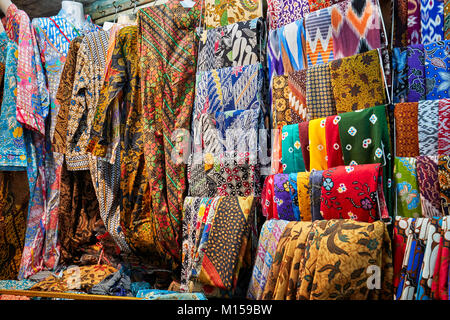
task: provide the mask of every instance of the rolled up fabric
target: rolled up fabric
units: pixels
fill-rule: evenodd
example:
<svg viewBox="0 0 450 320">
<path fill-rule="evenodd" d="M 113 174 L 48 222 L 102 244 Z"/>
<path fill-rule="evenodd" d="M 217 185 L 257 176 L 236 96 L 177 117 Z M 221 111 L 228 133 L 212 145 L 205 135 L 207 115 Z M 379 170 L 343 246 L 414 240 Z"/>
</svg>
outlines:
<svg viewBox="0 0 450 320">
<path fill-rule="evenodd" d="M 291 221 L 296 221 L 292 204 L 292 200 L 290 194 L 290 189 L 289 174 L 275 174 L 274 177 L 274 202 L 276 202 L 279 219 Z"/>
<path fill-rule="evenodd" d="M 305 166 L 300 142 L 298 124 L 293 124 L 291 125 L 287 125 L 282 127 L 282 159 L 283 173 L 287 174 L 297 172 L 305 172 Z"/>
<path fill-rule="evenodd" d="M 306 171 L 310 171 L 310 160 L 309 139 L 309 121 L 307 122 L 300 123 L 298 124 L 299 132 L 299 137 L 303 156 L 304 164 L 305 162 L 305 167 Z"/>
</svg>

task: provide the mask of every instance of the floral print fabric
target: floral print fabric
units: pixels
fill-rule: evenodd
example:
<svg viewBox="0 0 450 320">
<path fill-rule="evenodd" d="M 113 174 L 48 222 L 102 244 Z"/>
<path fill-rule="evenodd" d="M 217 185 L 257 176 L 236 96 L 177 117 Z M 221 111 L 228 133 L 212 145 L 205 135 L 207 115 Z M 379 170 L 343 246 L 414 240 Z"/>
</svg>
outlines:
<svg viewBox="0 0 450 320">
<path fill-rule="evenodd" d="M 408 72 L 407 102 L 417 102 L 426 98 L 425 73 L 425 55 L 424 46 L 421 44 L 415 44 L 407 47 L 407 74 Z"/>
<path fill-rule="evenodd" d="M 420 197 L 417 178 L 416 167 L 416 158 L 412 157 L 396 157 L 394 167 L 394 176 L 396 187 L 397 206 L 396 204 L 397 215 L 403 217 L 418 217 L 422 216 L 422 212 L 420 202 Z"/>
<path fill-rule="evenodd" d="M 450 98 L 449 93 L 450 84 L 449 73 L 449 58 L 447 53 L 450 43 L 448 39 L 444 41 L 440 41 L 428 44 L 424 46 L 425 54 L 425 65 L 426 87 L 426 99 L 429 100 Z"/>
<path fill-rule="evenodd" d="M 205 16 L 205 24 L 207 29 L 232 24 L 241 21 L 251 20 L 263 16 L 263 3 L 259 0 L 252 0 L 243 2 L 234 0 L 222 0 L 218 1 L 212 0 L 205 0 L 204 4 Z"/>
</svg>

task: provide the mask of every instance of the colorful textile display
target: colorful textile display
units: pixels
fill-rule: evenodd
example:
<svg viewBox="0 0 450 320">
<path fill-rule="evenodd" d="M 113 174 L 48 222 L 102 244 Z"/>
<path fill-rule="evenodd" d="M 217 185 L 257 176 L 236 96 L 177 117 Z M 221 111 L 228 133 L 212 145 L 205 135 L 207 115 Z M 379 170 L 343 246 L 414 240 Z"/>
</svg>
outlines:
<svg viewBox="0 0 450 320">
<path fill-rule="evenodd" d="M 450 155 L 450 99 L 443 99 L 438 101 L 438 107 L 438 154 Z"/>
<path fill-rule="evenodd" d="M 397 202 L 396 208 L 398 216 L 405 217 L 418 217 L 422 216 L 422 211 L 420 203 L 420 195 L 418 185 L 416 167 L 416 158 L 412 157 L 395 157 L 394 174 L 395 183 L 397 188 L 396 193 Z"/>
<path fill-rule="evenodd" d="M 439 100 L 425 100 L 419 101 L 418 108 L 418 130 L 419 150 L 419 154 L 424 156 L 427 155 L 434 155 L 438 154 L 438 149 L 439 109 Z"/>
<path fill-rule="evenodd" d="M 407 89 L 408 91 L 406 99 L 407 102 L 417 102 L 426 99 L 426 91 L 425 68 L 425 55 L 424 46 L 421 44 L 416 44 L 407 47 L 407 62 L 408 84 Z"/>
<path fill-rule="evenodd" d="M 447 52 L 450 44 L 449 39 L 444 41 L 440 41 L 427 44 L 424 46 L 425 54 L 425 64 L 426 86 L 426 99 L 429 100 L 450 98 L 449 91 L 450 84 L 449 75 L 449 66 L 450 64 Z"/>
<path fill-rule="evenodd" d="M 419 147 L 418 124 L 418 102 L 412 102 L 410 103 L 400 103 L 395 105 L 394 115 L 395 119 L 395 138 L 396 136 L 395 144 L 396 156 L 403 157 L 415 157 L 419 155 Z"/>
<path fill-rule="evenodd" d="M 439 187 L 438 176 L 438 155 L 434 156 L 419 156 L 416 158 L 417 176 L 419 188 L 422 210 L 422 215 L 425 217 L 431 217 L 442 216 L 440 201 Z"/>
<path fill-rule="evenodd" d="M 243 1 L 227 0 L 222 0 L 218 1 L 212 0 L 206 0 L 203 4 L 205 12 L 205 24 L 207 29 L 221 27 L 241 21 L 248 21 L 263 16 L 263 3 L 259 0 L 253 0 L 242 2 Z"/>
</svg>

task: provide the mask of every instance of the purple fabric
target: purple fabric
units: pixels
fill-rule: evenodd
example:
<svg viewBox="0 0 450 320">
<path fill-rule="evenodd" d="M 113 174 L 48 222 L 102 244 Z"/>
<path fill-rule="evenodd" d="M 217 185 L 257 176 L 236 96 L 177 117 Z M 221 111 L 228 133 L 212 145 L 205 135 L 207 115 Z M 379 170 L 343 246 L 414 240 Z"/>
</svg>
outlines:
<svg viewBox="0 0 450 320">
<path fill-rule="evenodd" d="M 274 201 L 276 202 L 277 206 L 278 215 L 280 220 L 296 221 L 292 205 L 292 202 L 290 194 L 290 189 L 289 174 L 274 174 Z"/>
<path fill-rule="evenodd" d="M 277 27 L 279 28 L 283 26 L 303 18 L 309 13 L 309 4 L 308 0 L 285 0 L 280 2 L 280 11 L 277 18 Z"/>
<path fill-rule="evenodd" d="M 270 30 L 268 37 L 268 51 L 269 73 L 269 79 L 272 79 L 273 76 L 280 75 L 284 75 L 284 69 L 282 61 L 280 46 L 280 43 L 277 30 Z"/>
<path fill-rule="evenodd" d="M 408 45 L 415 44 L 421 44 L 421 21 L 420 4 L 420 0 L 408 0 L 408 21 L 407 25 Z"/>
<path fill-rule="evenodd" d="M 418 156 L 416 159 L 416 164 L 417 178 L 420 194 L 423 217 L 431 217 L 442 216 L 440 201 L 440 194 L 438 178 L 438 156 Z"/>
<path fill-rule="evenodd" d="M 407 102 L 417 102 L 426 99 L 425 71 L 425 61 L 424 46 L 421 44 L 414 45 L 408 46 L 407 64 L 408 66 L 408 89 Z"/>
</svg>

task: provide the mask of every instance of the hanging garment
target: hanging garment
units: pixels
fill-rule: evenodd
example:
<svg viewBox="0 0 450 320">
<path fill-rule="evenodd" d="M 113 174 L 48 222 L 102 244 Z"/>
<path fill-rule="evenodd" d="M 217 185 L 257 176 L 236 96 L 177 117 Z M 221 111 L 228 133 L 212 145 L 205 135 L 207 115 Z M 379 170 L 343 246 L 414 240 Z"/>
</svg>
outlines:
<svg viewBox="0 0 450 320">
<path fill-rule="evenodd" d="M 329 169 L 324 171 L 323 175 L 322 196 L 320 211 L 323 218 L 327 220 L 334 219 L 350 219 L 363 222 L 371 222 L 389 217 L 384 196 L 382 181 L 381 182 L 382 169 L 379 164 L 367 164 L 356 166 L 343 166 Z"/>
<path fill-rule="evenodd" d="M 425 217 L 430 217 L 442 216 L 440 201 L 439 187 L 438 176 L 438 156 L 417 156 L 416 161 L 418 183 L 422 209 L 422 215 Z"/>
<path fill-rule="evenodd" d="M 267 0 L 268 6 L 267 13 L 270 29 L 276 29 L 303 18 L 310 12 L 308 0 Z"/>
<path fill-rule="evenodd" d="M 288 173 L 305 172 L 305 166 L 300 142 L 298 124 L 294 124 L 290 125 L 287 125 L 282 128 L 282 159 L 283 173 L 290 174 Z"/>
<path fill-rule="evenodd" d="M 407 47 L 407 62 L 408 84 L 407 88 L 408 92 L 406 102 L 417 102 L 420 100 L 426 100 L 425 63 L 425 55 L 424 46 L 421 44 L 415 44 Z"/>
<path fill-rule="evenodd" d="M 395 144 L 396 156 L 403 157 L 415 157 L 419 155 L 419 147 L 418 124 L 418 102 L 411 102 L 409 103 L 400 103 L 395 105 L 394 115 L 395 119 Z"/>
<path fill-rule="evenodd" d="M 143 133 L 145 162 L 148 172 L 151 201 L 152 219 L 150 223 L 156 232 L 154 240 L 163 259 L 175 269 L 181 261 L 180 241 L 181 237 L 181 216 L 184 196 L 187 188 L 186 167 L 182 160 L 188 150 L 183 147 L 185 136 L 190 130 L 190 124 L 194 101 L 195 69 L 198 44 L 197 44 L 195 32 L 199 23 L 201 2 L 196 2 L 195 6 L 187 11 L 178 1 L 170 0 L 163 5 L 148 7 L 139 11 L 138 21 L 139 29 L 138 37 L 140 60 L 141 97 L 143 106 Z M 178 160 L 175 163 L 171 153 L 175 153 Z M 144 249 L 149 247 L 143 241 Z M 205 12 L 212 12 L 211 8 Z M 254 17 L 245 17 L 249 20 Z"/>
<path fill-rule="evenodd" d="M 381 23 L 380 8 L 377 1 L 373 0 L 347 0 L 331 6 L 331 18 L 333 45 L 333 51 L 334 59 L 338 59 L 351 56 L 381 47 L 381 36 L 382 28 Z"/>
<path fill-rule="evenodd" d="M 422 212 L 420 202 L 420 197 L 417 178 L 416 167 L 416 158 L 412 157 L 395 157 L 394 172 L 394 177 L 397 190 L 396 193 L 396 215 L 403 217 L 422 217 Z"/>
<path fill-rule="evenodd" d="M 431 289 L 433 276 L 436 265 L 436 256 L 439 246 L 441 234 L 441 229 L 443 217 L 438 218 L 431 218 L 428 225 L 427 230 L 427 234 L 426 245 L 424 253 L 423 263 L 421 268 L 415 300 L 431 300 Z"/>
<path fill-rule="evenodd" d="M 328 168 L 327 161 L 326 128 L 325 127 L 326 122 L 326 118 L 322 118 L 309 121 L 309 134 L 310 166 L 310 170 L 325 170 Z"/>
<path fill-rule="evenodd" d="M 424 46 L 425 54 L 425 64 L 426 86 L 426 99 L 429 100 L 450 98 L 449 91 L 450 84 L 448 48 L 450 44 L 449 40 L 430 43 Z"/>
<path fill-rule="evenodd" d="M 325 128 L 326 132 L 326 140 L 327 158 L 327 162 L 328 168 L 344 165 L 344 159 L 343 155 L 339 130 L 339 122 L 342 118 L 339 116 L 331 116 L 326 118 Z"/>
<path fill-rule="evenodd" d="M 419 150 L 419 154 L 424 156 L 427 155 L 434 155 L 438 154 L 438 150 L 439 108 L 439 100 L 423 100 L 418 102 L 418 134 Z"/>
<path fill-rule="evenodd" d="M 402 270 L 402 265 L 404 258 L 407 246 L 408 240 L 408 235 L 412 232 L 411 224 L 414 220 L 410 218 L 406 217 L 402 217 L 398 215 L 395 219 L 393 231 L 393 243 L 392 241 L 393 249 L 393 266 L 394 270 L 393 283 L 393 287 L 394 293 L 397 293 L 398 288 L 400 283 L 400 279 Z"/>
<path fill-rule="evenodd" d="M 226 290 L 230 290 L 236 287 L 236 283 L 239 276 L 240 269 L 245 251 L 248 245 L 250 227 L 253 222 L 253 206 L 254 196 L 245 198 L 233 197 L 228 198 L 227 201 L 221 201 L 219 206 L 216 209 L 214 220 L 203 259 L 201 270 L 198 278 L 203 283 L 215 286 Z"/>
<path fill-rule="evenodd" d="M 222 0 L 218 1 L 212 0 L 205 0 L 204 4 L 205 16 L 205 24 L 207 29 L 221 27 L 241 21 L 248 21 L 263 16 L 263 3 L 259 0 L 254 0 L 243 2 L 239 2 L 228 0 Z"/>
<path fill-rule="evenodd" d="M 336 105 L 336 109 L 338 114 L 340 113 L 359 110 L 387 103 L 386 98 L 385 84 L 383 78 L 378 51 L 372 50 L 367 52 L 354 56 L 332 61 L 330 64 L 332 89 Z"/>
<path fill-rule="evenodd" d="M 315 221 L 305 246 L 305 252 L 300 262 L 297 284 L 296 300 L 338 300 L 342 299 L 349 300 L 392 300 L 392 280 L 393 276 L 391 242 L 386 225 L 379 221 L 372 223 L 359 222 L 348 220 Z M 380 288 L 369 290 L 368 283 L 370 273 L 366 272 L 368 265 L 377 265 L 380 271 Z"/>
<path fill-rule="evenodd" d="M 307 67 L 306 54 L 306 47 L 305 32 L 304 21 L 305 20 L 302 19 L 292 22 L 277 29 L 278 34 L 278 38 L 280 42 L 280 47 L 283 66 L 285 74 L 304 69 Z"/>
<path fill-rule="evenodd" d="M 426 45 L 433 42 L 444 40 L 444 0 L 439 0 L 433 1 L 421 0 L 420 3 L 421 27 L 421 43 Z"/>
<path fill-rule="evenodd" d="M 319 64 L 325 64 L 334 59 L 334 51 L 332 34 L 331 15 L 331 8 L 327 8 L 313 12 L 307 15 L 305 19 L 306 41 L 306 49 L 308 68 Z"/>
<path fill-rule="evenodd" d="M 293 72 L 287 75 L 277 76 L 273 78 L 272 97 L 272 105 L 273 123 L 272 128 L 279 128 L 285 125 L 298 123 L 306 121 L 307 114 L 306 95 L 306 79 L 307 69 Z"/>
<path fill-rule="evenodd" d="M 311 215 L 312 221 L 323 220 L 322 213 L 321 215 L 320 208 L 322 191 L 323 177 L 323 171 L 312 171 L 310 174 L 310 187 L 309 185 L 310 193 L 310 199 Z"/>
<path fill-rule="evenodd" d="M 255 262 L 247 294 L 247 299 L 260 300 L 263 294 L 272 265 L 274 261 L 277 246 L 284 231 L 289 222 L 284 220 L 275 220 L 273 219 L 265 222 L 261 230 L 258 244 L 258 248 Z"/>
<path fill-rule="evenodd" d="M 301 147 L 303 158 L 305 165 L 305 169 L 306 171 L 310 171 L 310 153 L 309 142 L 310 144 L 309 137 L 309 122 L 298 123 L 299 133 L 299 139 Z"/>
<path fill-rule="evenodd" d="M 4 280 L 17 279 L 19 272 L 25 236 L 26 221 L 28 210 L 29 192 L 26 186 L 26 181 L 27 177 L 25 172 L 1 172 L 0 175 L 0 267 L 0 279 Z"/>
<path fill-rule="evenodd" d="M 3 98 L 1 102 L 0 125 L 0 169 L 3 171 L 19 171 L 26 170 L 27 166 L 27 155 L 24 137 L 23 127 L 16 119 L 16 106 L 17 74 L 17 70 L 18 48 L 16 43 L 8 40 L 5 32 L 0 35 L 0 45 L 4 44 L 0 55 L 0 59 L 5 62 L 5 70 L 3 88 Z"/>
<path fill-rule="evenodd" d="M 393 48 L 393 53 L 392 62 L 394 71 L 393 96 L 393 102 L 398 103 L 405 102 L 407 98 L 408 94 L 408 70 L 407 63 L 408 47 L 402 48 Z"/>
<path fill-rule="evenodd" d="M 202 30 L 200 34 L 199 47 L 197 66 L 197 71 L 207 71 L 229 67 L 234 67 L 260 63 L 264 65 L 265 61 L 265 42 L 264 38 L 265 28 L 262 18 L 256 18 L 249 21 L 238 22 L 222 27 L 206 30 Z"/>
<path fill-rule="evenodd" d="M 307 117 L 309 120 L 313 120 L 324 117 L 331 116 L 336 114 L 336 104 L 333 95 L 329 63 L 321 65 L 317 65 L 307 69 L 306 84 Z"/>
<path fill-rule="evenodd" d="M 439 182 L 440 202 L 443 213 L 443 215 L 450 215 L 450 155 L 439 155 L 438 160 L 438 178 Z"/>
<path fill-rule="evenodd" d="M 410 45 L 421 44 L 421 9 L 420 11 L 421 1 L 419 0 L 408 0 L 407 7 L 407 44 Z"/>
<path fill-rule="evenodd" d="M 438 154 L 449 155 L 450 153 L 450 99 L 443 99 L 438 102 L 438 143 Z"/>
</svg>

